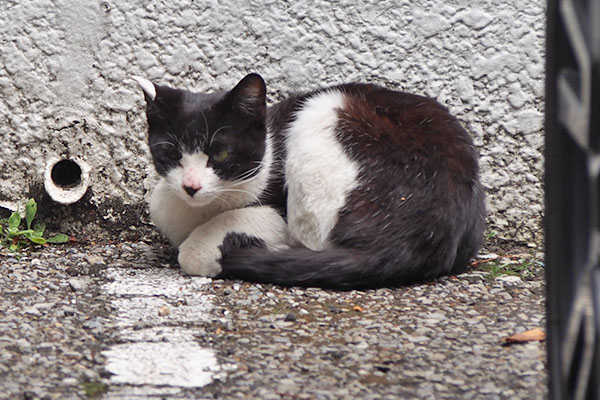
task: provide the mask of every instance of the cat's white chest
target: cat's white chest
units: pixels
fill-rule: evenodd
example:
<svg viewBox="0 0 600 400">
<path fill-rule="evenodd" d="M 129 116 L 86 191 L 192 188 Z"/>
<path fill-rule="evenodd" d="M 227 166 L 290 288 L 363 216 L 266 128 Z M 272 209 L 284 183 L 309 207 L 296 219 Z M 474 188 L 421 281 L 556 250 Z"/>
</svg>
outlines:
<svg viewBox="0 0 600 400">
<path fill-rule="evenodd" d="M 191 206 L 174 194 L 165 179 L 160 179 L 152 192 L 149 205 L 149 209 L 152 221 L 166 237 L 167 236 L 172 244 L 177 247 L 183 242 L 196 227 L 206 222 L 220 211 L 216 205 L 211 205 L 201 208 L 196 208 Z"/>
<path fill-rule="evenodd" d="M 339 213 L 346 203 L 347 195 L 358 186 L 359 167 L 356 162 L 352 161 L 345 152 L 343 147 L 336 137 L 336 129 L 339 117 L 337 110 L 344 108 L 344 95 L 339 91 L 328 91 L 320 94 L 308 100 L 297 114 L 297 118 L 290 126 L 286 134 L 286 147 L 287 155 L 285 167 L 286 183 L 288 190 L 287 208 L 288 216 L 288 228 L 291 236 L 313 250 L 321 250 L 329 246 L 329 234 L 337 222 Z"/>
</svg>

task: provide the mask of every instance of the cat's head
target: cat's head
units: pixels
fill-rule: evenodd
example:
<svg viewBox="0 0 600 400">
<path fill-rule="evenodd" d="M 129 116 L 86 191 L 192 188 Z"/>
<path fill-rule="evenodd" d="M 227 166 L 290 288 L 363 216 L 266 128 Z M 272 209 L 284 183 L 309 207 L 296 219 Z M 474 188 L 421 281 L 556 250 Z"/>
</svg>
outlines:
<svg viewBox="0 0 600 400">
<path fill-rule="evenodd" d="M 143 89 L 147 106 L 146 111 L 149 131 L 148 140 L 154 164 L 157 171 L 167 182 L 173 191 L 192 206 L 204 206 L 225 194 L 243 190 L 246 183 L 255 178 L 260 171 L 266 148 L 266 87 L 263 79 L 258 74 L 249 74 L 230 91 L 202 94 L 156 85 L 142 78 L 134 77 Z"/>
</svg>

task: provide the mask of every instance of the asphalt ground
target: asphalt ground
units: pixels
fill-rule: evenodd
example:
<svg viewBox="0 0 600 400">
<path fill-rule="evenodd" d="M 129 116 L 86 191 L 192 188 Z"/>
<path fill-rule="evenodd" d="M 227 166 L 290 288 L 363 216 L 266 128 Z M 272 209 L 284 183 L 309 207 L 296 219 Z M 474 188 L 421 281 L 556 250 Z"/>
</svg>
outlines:
<svg viewBox="0 0 600 400">
<path fill-rule="evenodd" d="M 285 288 L 234 281 L 188 277 L 181 274 L 167 245 L 144 238 L 138 241 L 107 242 L 49 246 L 34 251 L 24 250 L 19 257 L 2 248 L 0 254 L 0 399 L 65 399 L 76 398 L 133 399 L 148 398 L 185 399 L 546 399 L 545 342 L 537 340 L 507 345 L 505 337 L 545 326 L 543 268 L 531 253 L 478 261 L 477 267 L 465 274 L 402 288 L 342 292 L 317 289 Z"/>
</svg>

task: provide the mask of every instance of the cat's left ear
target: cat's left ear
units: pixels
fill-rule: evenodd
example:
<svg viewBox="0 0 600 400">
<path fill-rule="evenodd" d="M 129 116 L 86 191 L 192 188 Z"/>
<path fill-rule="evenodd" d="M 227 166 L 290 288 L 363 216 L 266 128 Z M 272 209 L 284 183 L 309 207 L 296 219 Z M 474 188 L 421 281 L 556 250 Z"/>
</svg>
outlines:
<svg viewBox="0 0 600 400">
<path fill-rule="evenodd" d="M 133 78 L 140 86 L 143 89 L 146 102 L 149 103 L 153 102 L 156 98 L 157 94 L 157 91 L 155 86 L 153 83 L 146 79 L 138 76 L 132 76 L 132 80 Z"/>
<path fill-rule="evenodd" d="M 262 77 L 255 73 L 251 73 L 242 79 L 229 94 L 228 96 L 234 108 L 248 115 L 259 116 L 264 116 L 266 112 L 266 86 Z"/>
</svg>

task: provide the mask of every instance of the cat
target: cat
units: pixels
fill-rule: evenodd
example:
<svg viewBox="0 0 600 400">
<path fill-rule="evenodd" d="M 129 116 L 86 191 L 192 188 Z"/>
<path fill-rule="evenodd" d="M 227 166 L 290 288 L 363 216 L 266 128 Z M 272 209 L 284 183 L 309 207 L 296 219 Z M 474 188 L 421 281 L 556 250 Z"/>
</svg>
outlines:
<svg viewBox="0 0 600 400">
<path fill-rule="evenodd" d="M 482 244 L 485 221 L 484 195 L 479 179 L 478 155 L 469 135 L 447 109 L 431 98 L 391 90 L 374 84 L 346 84 L 294 95 L 268 109 L 266 102 L 266 83 L 260 75 L 253 73 L 244 77 L 232 90 L 203 94 L 157 85 L 141 77 L 134 77 L 144 91 L 148 129 L 148 142 L 154 165 L 160 178 L 151 195 L 149 210 L 153 222 L 178 250 L 178 261 L 185 274 L 221 278 L 232 278 L 289 286 L 310 286 L 341 289 L 368 288 L 403 285 L 464 272 Z"/>
</svg>

